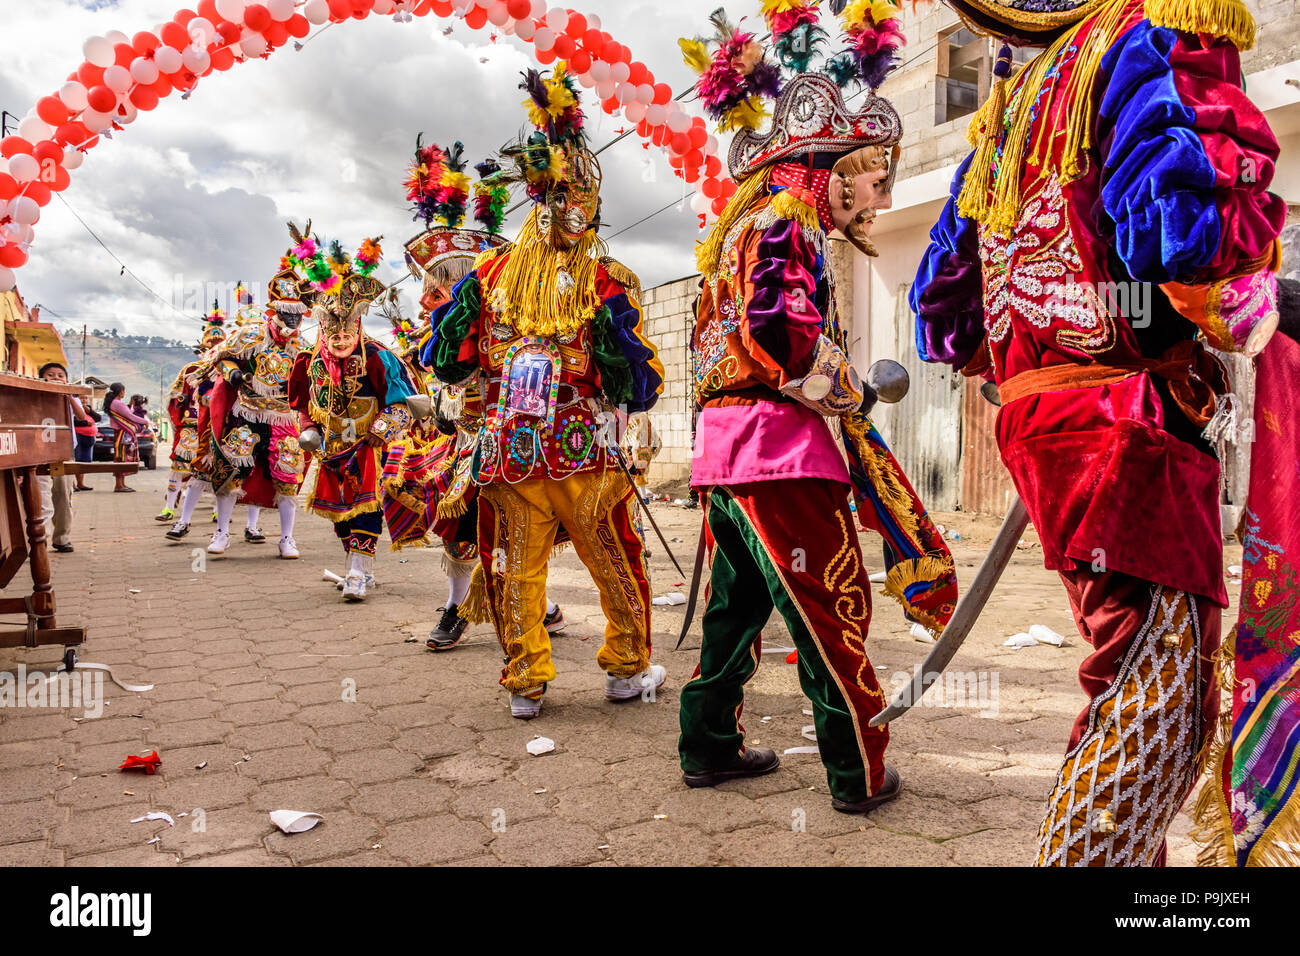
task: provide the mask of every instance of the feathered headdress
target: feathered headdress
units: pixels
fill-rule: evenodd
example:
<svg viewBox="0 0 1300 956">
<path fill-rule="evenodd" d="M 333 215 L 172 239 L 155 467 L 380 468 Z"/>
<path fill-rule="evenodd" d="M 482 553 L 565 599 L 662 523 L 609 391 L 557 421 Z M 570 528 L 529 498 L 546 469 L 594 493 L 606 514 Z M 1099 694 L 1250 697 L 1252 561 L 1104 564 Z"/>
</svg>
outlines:
<svg viewBox="0 0 1300 956">
<path fill-rule="evenodd" d="M 827 63 L 827 70 L 843 88 L 856 79 L 872 90 L 878 89 L 888 75 L 898 64 L 898 51 L 905 43 L 899 18 L 899 7 L 889 0 L 853 0 L 841 14 L 841 24 L 850 47 Z"/>
<path fill-rule="evenodd" d="M 475 166 L 480 178 L 475 184 L 475 200 L 474 217 L 489 235 L 499 235 L 504 221 L 510 194 L 501 174 L 501 168 L 494 159 L 488 159 Z"/>
<path fill-rule="evenodd" d="M 470 180 L 465 173 L 464 146 L 458 141 L 445 151 L 435 144 L 423 145 L 421 133 L 417 138 L 415 158 L 409 169 L 406 183 L 407 197 L 413 204 L 414 219 L 425 223 L 426 228 L 430 228 L 436 219 L 449 228 L 457 228 L 463 223 L 469 196 Z"/>
<path fill-rule="evenodd" d="M 324 246 L 318 237 L 305 235 L 291 222 L 289 231 L 296 243 L 281 263 L 296 272 L 309 283 L 315 313 L 324 332 L 328 334 L 347 321 L 358 317 L 370 303 L 384 293 L 386 287 L 372 276 L 382 258 L 381 237 L 365 240 L 354 255 L 349 255 L 337 239 Z"/>
<path fill-rule="evenodd" d="M 764 49 L 752 33 L 742 31 L 730 22 L 723 8 L 718 8 L 709 16 L 716 32 L 711 40 L 698 38 L 678 40 L 686 62 L 701 76 L 695 87 L 707 114 L 718 123 L 720 130 L 727 131 L 740 128 L 757 129 L 768 115 L 763 103 L 764 98 L 774 98 L 780 93 L 782 81 L 779 67 L 766 60 Z M 709 53 L 710 41 L 716 49 Z"/>
<path fill-rule="evenodd" d="M 227 316 L 225 310 L 221 309 L 219 305 L 219 299 L 214 298 L 213 304 L 211 310 L 204 315 L 203 320 L 205 326 L 219 328 L 224 326 Z"/>
<path fill-rule="evenodd" d="M 559 62 L 549 76 L 532 69 L 524 72 L 520 88 L 529 93 L 524 102 L 535 130 L 518 141 L 503 148 L 502 154 L 514 164 L 515 169 L 494 174 L 493 182 L 503 186 L 511 182 L 522 182 L 530 199 L 541 204 L 549 190 L 571 183 L 594 165 L 594 158 L 587 165 L 578 160 L 585 154 L 589 159 L 579 92 L 564 62 Z"/>
</svg>

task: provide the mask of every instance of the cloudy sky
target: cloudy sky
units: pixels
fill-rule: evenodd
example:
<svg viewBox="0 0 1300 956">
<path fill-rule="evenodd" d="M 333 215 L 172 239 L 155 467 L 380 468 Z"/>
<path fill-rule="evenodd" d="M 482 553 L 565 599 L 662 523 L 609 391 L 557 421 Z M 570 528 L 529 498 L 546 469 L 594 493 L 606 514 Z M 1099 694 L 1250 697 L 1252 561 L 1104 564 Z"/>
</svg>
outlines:
<svg viewBox="0 0 1300 956">
<path fill-rule="evenodd" d="M 401 245 L 418 231 L 407 209 L 402 183 L 417 133 L 441 145 L 460 138 L 475 163 L 518 133 L 526 121 L 517 84 L 520 71 L 533 64 L 530 44 L 431 16 L 404 23 L 373 16 L 315 31 L 302 52 L 288 47 L 204 79 L 186 102 L 175 94 L 89 154 L 67 191 L 43 208 L 29 264 L 18 272 L 19 288 L 29 304 L 41 303 L 57 326 L 80 325 L 190 340 L 197 337 L 196 289 L 205 283 L 250 282 L 260 297 L 288 242 L 285 221 L 312 218 L 314 230 L 354 250 L 364 236 L 383 234 L 387 263 L 378 275 L 388 282 L 402 275 Z M 0 0 L 0 107 L 21 117 L 82 62 L 82 43 L 91 35 L 152 29 L 179 10 L 179 0 Z M 679 92 L 692 81 L 674 43 L 677 37 L 704 31 L 709 5 L 695 0 L 659 0 L 655 3 L 590 0 L 578 9 L 601 16 L 603 26 Z M 663 152 L 631 136 L 602 155 L 607 237 L 683 195 Z M 639 272 L 646 287 L 691 274 L 696 222 L 688 207 L 664 213 L 611 241 L 611 252 Z M 622 124 L 602 112 L 589 91 L 585 99 L 593 145 L 604 145 Z M 139 278 L 179 310 L 179 315 L 132 280 L 77 220 L 74 211 Z M 730 4 L 738 14 L 758 4 Z"/>
</svg>

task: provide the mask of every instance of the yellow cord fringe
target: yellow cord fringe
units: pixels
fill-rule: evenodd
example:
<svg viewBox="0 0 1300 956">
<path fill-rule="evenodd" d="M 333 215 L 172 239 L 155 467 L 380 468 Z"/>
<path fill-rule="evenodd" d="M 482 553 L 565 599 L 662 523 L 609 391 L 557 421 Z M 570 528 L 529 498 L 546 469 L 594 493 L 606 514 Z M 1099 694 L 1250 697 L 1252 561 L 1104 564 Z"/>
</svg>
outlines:
<svg viewBox="0 0 1300 956">
<path fill-rule="evenodd" d="M 751 208 L 759 198 L 766 195 L 770 187 L 771 169 L 766 167 L 743 180 L 704 240 L 698 244 L 696 254 L 698 268 L 705 277 L 712 276 L 717 270 L 724 250 L 723 246 L 731 229 Z"/>
<path fill-rule="evenodd" d="M 490 619 L 490 614 L 485 576 L 482 564 L 478 562 L 473 571 L 467 595 L 458 608 L 459 616 L 474 624 L 480 624 L 487 623 Z"/>
<path fill-rule="evenodd" d="M 1255 44 L 1256 26 L 1253 16 L 1241 0 L 1144 0 L 1145 17 L 1155 25 L 1195 34 L 1206 34 L 1227 39 L 1241 50 L 1248 50 Z"/>
<path fill-rule="evenodd" d="M 771 208 L 778 218 L 792 221 L 806 229 L 820 229 L 820 222 L 816 208 L 795 195 L 791 191 L 787 190 L 776 194 L 772 199 Z"/>
<path fill-rule="evenodd" d="M 577 335 L 594 317 L 602 303 L 596 288 L 597 268 L 606 248 L 595 232 L 590 231 L 569 250 L 561 251 L 554 248 L 538 224 L 539 209 L 534 208 L 524 223 L 516 240 L 510 248 L 510 257 L 490 287 L 483 290 L 486 307 L 522 335 L 566 338 Z M 560 272 L 568 273 L 574 284 L 567 292 L 559 289 Z"/>
<path fill-rule="evenodd" d="M 882 592 L 897 601 L 910 616 L 937 634 L 941 634 L 946 625 L 924 610 L 909 602 L 904 589 L 912 584 L 923 581 L 934 581 L 943 575 L 955 571 L 952 560 L 939 555 L 928 554 L 919 558 L 906 560 L 889 569 Z"/>
</svg>

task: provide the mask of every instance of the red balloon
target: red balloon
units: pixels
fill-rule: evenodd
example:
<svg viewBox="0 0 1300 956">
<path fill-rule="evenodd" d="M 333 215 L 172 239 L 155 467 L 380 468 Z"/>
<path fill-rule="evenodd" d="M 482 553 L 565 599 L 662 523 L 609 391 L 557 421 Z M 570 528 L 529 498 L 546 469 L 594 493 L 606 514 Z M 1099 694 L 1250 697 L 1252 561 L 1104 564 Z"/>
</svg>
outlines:
<svg viewBox="0 0 1300 956">
<path fill-rule="evenodd" d="M 611 63 L 617 62 L 621 53 L 621 45 L 611 39 L 605 41 L 601 51 L 601 58 Z"/>
<path fill-rule="evenodd" d="M 639 136 L 643 138 L 648 138 L 651 134 L 653 128 L 650 125 L 647 120 L 643 119 L 638 123 L 636 128 Z"/>
<path fill-rule="evenodd" d="M 117 94 L 105 86 L 97 86 L 89 89 L 87 97 L 90 108 L 101 113 L 110 113 L 115 109 L 117 102 Z"/>
<path fill-rule="evenodd" d="M 474 7 L 465 15 L 465 23 L 473 29 L 480 29 L 487 23 L 487 12 L 481 7 Z"/>
<path fill-rule="evenodd" d="M 706 158 L 705 171 L 710 178 L 717 178 L 721 172 L 722 166 L 720 158 L 715 155 L 711 155 Z"/>
<path fill-rule="evenodd" d="M 706 128 L 701 123 L 690 127 L 687 134 L 691 144 L 696 149 L 702 149 L 708 141 L 708 133 Z"/>
<path fill-rule="evenodd" d="M 585 16 L 580 13 L 571 13 L 565 32 L 572 38 L 576 40 L 581 37 L 586 33 L 588 26 L 588 22 Z"/>
<path fill-rule="evenodd" d="M 603 110 L 607 113 L 612 115 L 617 113 L 622 106 L 616 95 L 606 100 L 601 104 Z"/>
<path fill-rule="evenodd" d="M 673 152 L 683 157 L 691 151 L 691 145 L 688 135 L 684 133 L 676 133 L 671 136 L 670 145 Z"/>
<path fill-rule="evenodd" d="M 31 143 L 22 137 L 16 135 L 12 135 L 0 141 L 0 157 L 9 158 L 20 153 L 31 155 L 33 151 L 33 147 Z"/>
<path fill-rule="evenodd" d="M 188 23 L 195 18 L 197 14 L 193 11 L 188 9 L 181 9 L 172 19 L 183 26 L 188 26 Z M 206 18 L 215 23 L 217 18 L 212 16 Z M 215 14 L 215 3 L 212 10 Z"/>
<path fill-rule="evenodd" d="M 192 41 L 184 26 L 174 21 L 170 21 L 161 27 L 160 36 L 163 43 L 179 51 L 184 50 Z"/>
<path fill-rule="evenodd" d="M 272 23 L 271 15 L 267 7 L 259 3 L 254 3 L 245 8 L 243 21 L 246 26 L 255 31 L 262 32 Z"/>
<path fill-rule="evenodd" d="M 351 16 L 355 19 L 362 19 L 369 15 L 373 6 L 374 0 L 351 0 L 352 11 Z"/>
<path fill-rule="evenodd" d="M 37 205 L 43 207 L 48 204 L 51 198 L 51 192 L 49 186 L 40 181 L 33 181 L 25 185 L 25 195 L 35 201 Z"/>
<path fill-rule="evenodd" d="M 197 6 L 198 14 L 214 24 L 220 23 L 223 19 L 217 10 L 216 4 L 216 0 L 201 0 Z M 180 19 L 179 14 L 176 19 Z"/>
<path fill-rule="evenodd" d="M 239 41 L 242 35 L 242 30 L 239 25 L 229 21 L 224 21 L 217 25 L 217 31 L 223 44 L 228 45 L 233 44 Z"/>
<path fill-rule="evenodd" d="M 431 11 L 439 17 L 448 17 L 452 15 L 453 9 L 449 0 L 439 0 L 439 2 L 429 2 L 429 0 L 424 0 L 415 11 L 417 16 L 427 15 Z"/>
<path fill-rule="evenodd" d="M 544 65 L 549 64 L 555 61 L 556 57 L 553 48 L 552 50 L 544 51 L 539 50 L 535 51 L 535 56 L 538 61 Z"/>
<path fill-rule="evenodd" d="M 17 245 L 0 245 L 0 264 L 8 268 L 13 269 L 19 268 L 26 264 L 27 260 L 27 254 L 20 249 Z"/>
<path fill-rule="evenodd" d="M 49 185 L 52 192 L 61 192 L 67 189 L 70 184 L 70 174 L 62 165 L 55 167 L 54 174 L 54 181 Z"/>
<path fill-rule="evenodd" d="M 138 110 L 147 112 L 157 107 L 159 100 L 159 95 L 148 85 L 137 85 L 129 94 L 130 101 Z"/>
<path fill-rule="evenodd" d="M 7 173 L 0 173 L 0 201 L 7 201 L 17 195 L 18 191 L 18 186 L 16 181 Z"/>
<path fill-rule="evenodd" d="M 721 195 L 721 185 L 715 178 L 707 178 L 704 182 L 701 189 L 702 194 L 711 200 Z"/>
<path fill-rule="evenodd" d="M 603 47 L 604 42 L 600 30 L 591 29 L 587 29 L 583 35 L 583 45 L 589 53 L 597 54 Z"/>
<path fill-rule="evenodd" d="M 700 172 L 699 167 L 687 166 L 684 171 L 683 178 L 686 183 L 692 184 L 698 181 L 700 177 Z"/>
<path fill-rule="evenodd" d="M 132 40 L 132 46 L 139 55 L 144 56 L 156 50 L 160 45 L 160 40 L 152 33 L 143 31 L 136 34 Z"/>
<path fill-rule="evenodd" d="M 718 198 L 714 199 L 712 205 L 712 212 L 716 215 L 721 215 L 723 211 L 725 211 L 727 204 L 727 200 L 719 196 Z"/>
<path fill-rule="evenodd" d="M 646 82 L 649 72 L 645 64 L 639 61 L 634 61 L 629 66 L 629 82 L 638 86 Z"/>
<path fill-rule="evenodd" d="M 84 63 L 77 69 L 77 80 L 83 84 L 88 89 L 94 86 L 102 84 L 103 80 L 104 70 L 89 63 Z"/>
<path fill-rule="evenodd" d="M 659 105 L 665 105 L 671 101 L 673 95 L 671 87 L 667 84 L 663 83 L 659 83 L 654 86 L 655 93 L 653 103 Z"/>
<path fill-rule="evenodd" d="M 683 159 L 680 155 L 670 154 L 669 161 L 670 166 L 675 169 L 681 169 L 684 164 Z"/>
<path fill-rule="evenodd" d="M 67 121 L 70 115 L 68 109 L 58 97 L 48 96 L 40 99 L 36 106 L 37 116 L 43 121 L 52 126 L 56 127 Z"/>
<path fill-rule="evenodd" d="M 522 20 L 530 15 L 531 7 L 530 0 L 508 0 L 507 5 L 507 11 L 510 16 L 516 20 Z"/>
<path fill-rule="evenodd" d="M 277 22 L 272 22 L 268 27 L 264 34 L 269 44 L 274 47 L 278 47 L 283 45 L 289 40 L 289 30 L 285 23 Z"/>
<path fill-rule="evenodd" d="M 573 54 L 575 50 L 575 46 L 572 38 L 563 34 L 556 38 L 553 48 L 558 57 L 568 60 Z"/>
<path fill-rule="evenodd" d="M 159 79 L 152 84 L 150 84 L 150 88 L 157 94 L 160 99 L 170 95 L 175 89 L 170 78 L 166 75 L 160 75 Z"/>
<path fill-rule="evenodd" d="M 64 160 L 64 150 L 56 143 L 47 139 L 39 143 L 33 148 L 32 156 L 43 163 L 51 161 L 60 166 Z"/>
<path fill-rule="evenodd" d="M 651 137 L 652 143 L 657 146 L 663 146 L 669 131 L 665 126 L 657 126 L 652 128 Z"/>
<path fill-rule="evenodd" d="M 569 59 L 569 63 L 574 73 L 579 74 L 584 74 L 589 70 L 592 64 L 592 58 L 588 53 L 580 49 L 574 51 Z"/>
<path fill-rule="evenodd" d="M 728 199 L 736 193 L 738 188 L 736 182 L 732 179 L 729 178 L 722 181 L 722 195 Z"/>
<path fill-rule="evenodd" d="M 345 19 L 351 17 L 351 6 L 348 0 L 329 0 L 328 4 L 332 18 Z"/>
<path fill-rule="evenodd" d="M 211 64 L 213 69 L 224 72 L 232 67 L 234 63 L 234 54 L 230 49 L 222 48 L 213 51 L 211 55 Z"/>
<path fill-rule="evenodd" d="M 131 63 L 138 55 L 133 46 L 125 43 L 115 44 L 114 51 L 116 65 L 129 67 Z"/>
<path fill-rule="evenodd" d="M 61 125 L 54 134 L 54 141 L 60 145 L 70 147 L 77 147 L 89 136 L 88 131 L 82 123 L 75 121 Z M 4 151 L 1 147 L 0 152 Z"/>
</svg>

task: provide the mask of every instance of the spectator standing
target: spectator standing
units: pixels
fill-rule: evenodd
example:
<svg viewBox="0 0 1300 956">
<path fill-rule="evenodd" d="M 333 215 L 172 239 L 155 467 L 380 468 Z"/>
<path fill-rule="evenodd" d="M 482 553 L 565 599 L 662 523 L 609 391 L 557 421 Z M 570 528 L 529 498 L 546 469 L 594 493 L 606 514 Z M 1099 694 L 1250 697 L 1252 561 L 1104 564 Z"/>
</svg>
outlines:
<svg viewBox="0 0 1300 956">
<path fill-rule="evenodd" d="M 109 415 L 115 430 L 114 451 L 114 461 L 122 463 L 139 462 L 138 441 L 139 430 L 148 425 L 147 419 L 141 414 L 137 414 L 122 399 L 125 389 L 123 384 L 119 382 L 111 385 L 104 401 L 104 411 Z M 134 492 L 135 489 L 127 485 L 123 474 L 115 474 L 115 492 Z"/>
</svg>

